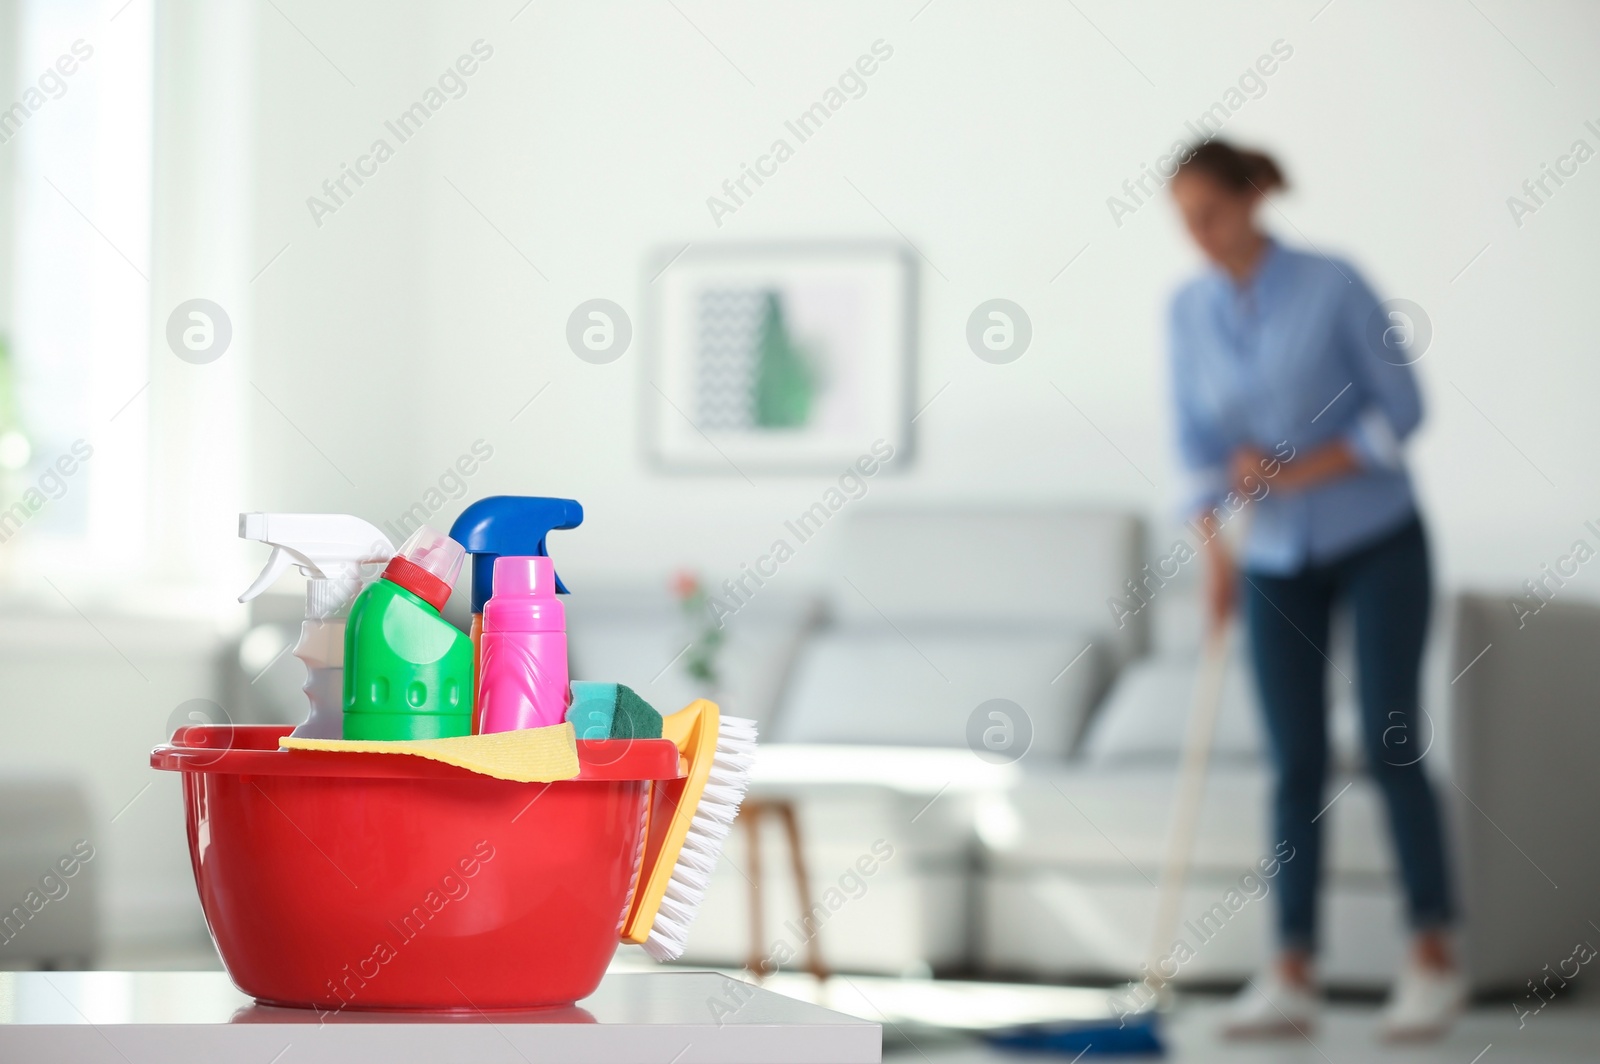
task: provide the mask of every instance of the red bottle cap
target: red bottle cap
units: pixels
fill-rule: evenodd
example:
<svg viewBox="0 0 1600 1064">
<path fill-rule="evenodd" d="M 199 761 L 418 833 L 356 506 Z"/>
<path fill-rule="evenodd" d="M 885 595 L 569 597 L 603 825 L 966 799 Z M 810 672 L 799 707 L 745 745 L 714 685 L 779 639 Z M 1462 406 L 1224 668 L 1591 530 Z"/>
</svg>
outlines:
<svg viewBox="0 0 1600 1064">
<path fill-rule="evenodd" d="M 464 548 L 449 537 L 428 526 L 422 526 L 407 539 L 385 568 L 382 576 L 423 599 L 441 612 L 450 596 L 453 585 L 465 558 Z"/>
<path fill-rule="evenodd" d="M 384 578 L 417 595 L 437 610 L 442 611 L 452 592 L 451 586 L 414 562 L 397 555 L 390 560 L 382 574 Z"/>
</svg>

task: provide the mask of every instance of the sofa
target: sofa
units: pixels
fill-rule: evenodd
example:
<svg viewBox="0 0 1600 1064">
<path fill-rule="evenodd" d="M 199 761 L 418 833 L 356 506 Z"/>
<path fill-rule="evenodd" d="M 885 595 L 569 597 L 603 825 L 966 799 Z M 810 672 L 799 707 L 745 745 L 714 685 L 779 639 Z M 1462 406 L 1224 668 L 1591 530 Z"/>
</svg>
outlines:
<svg viewBox="0 0 1600 1064">
<path fill-rule="evenodd" d="M 1549 602 L 1524 624 L 1511 605 L 1512 595 L 1465 594 L 1457 600 L 1451 666 L 1454 720 L 1452 753 L 1455 843 L 1463 876 L 1466 963 L 1475 987 L 1510 990 L 1519 1001 L 1527 994 L 1527 981 L 1543 979 L 1573 953 L 1576 942 L 1600 942 L 1595 900 L 1600 894 L 1600 850 L 1593 843 L 1600 820 L 1600 775 L 1594 770 L 1600 738 L 1600 605 L 1575 601 Z"/>
<path fill-rule="evenodd" d="M 795 632 L 782 659 L 784 683 L 770 685 L 754 710 L 764 724 L 752 795 L 794 803 L 801 824 L 813 912 L 803 912 L 780 831 L 763 831 L 759 890 L 748 880 L 747 834 L 734 832 L 690 938 L 687 962 L 737 966 L 751 955 L 749 905 L 760 896 L 769 956 L 781 942 L 798 958 L 814 937 L 835 969 L 898 974 L 952 973 L 1110 983 L 1134 977 L 1149 955 L 1158 883 L 1171 829 L 1178 757 L 1200 658 L 1194 574 L 1180 574 L 1119 627 L 1107 600 L 1128 603 L 1127 582 L 1141 580 L 1146 553 L 1141 522 L 1125 512 L 1074 509 L 985 512 L 866 509 L 839 528 L 836 580 L 798 623 L 773 608 L 761 622 Z M 1474 990 L 1517 987 L 1551 957 L 1566 957 L 1584 926 L 1578 908 L 1600 888 L 1600 863 L 1578 841 L 1593 822 L 1594 786 L 1579 762 L 1598 748 L 1593 704 L 1600 695 L 1600 674 L 1579 649 L 1600 634 L 1600 609 L 1581 605 L 1540 615 L 1543 631 L 1504 632 L 1516 619 L 1502 598 L 1466 595 L 1442 604 L 1425 660 L 1425 726 L 1416 737 L 1444 806 L 1463 895 L 1462 944 Z M 1271 879 L 1240 880 L 1274 852 L 1267 817 L 1270 780 L 1242 647 L 1233 648 L 1184 900 L 1182 928 L 1195 954 L 1181 969 L 1180 984 L 1237 984 L 1260 967 L 1272 940 Z M 1362 772 L 1352 687 L 1330 669 L 1332 747 L 1323 896 L 1323 977 L 1332 988 L 1371 992 L 1389 982 L 1405 948 L 1402 909 L 1382 802 Z M 1031 737 L 1027 747 L 996 755 L 982 740 L 995 699 Z M 1560 801 L 1537 785 L 1541 762 L 1566 766 Z M 859 857 L 886 843 L 893 851 L 870 878 L 850 874 Z M 1346 631 L 1336 630 L 1333 658 L 1341 673 L 1353 676 Z M 753 709 L 728 691 L 729 712 Z M 1526 860 L 1506 835 L 1539 856 Z"/>
<path fill-rule="evenodd" d="M 92 826 L 88 801 L 82 787 L 70 777 L 15 774 L 0 780 L 0 915 L 0 969 L 87 969 L 101 949 L 99 883 L 103 861 L 93 861 L 98 854 L 91 837 L 106 841 Z"/>
</svg>

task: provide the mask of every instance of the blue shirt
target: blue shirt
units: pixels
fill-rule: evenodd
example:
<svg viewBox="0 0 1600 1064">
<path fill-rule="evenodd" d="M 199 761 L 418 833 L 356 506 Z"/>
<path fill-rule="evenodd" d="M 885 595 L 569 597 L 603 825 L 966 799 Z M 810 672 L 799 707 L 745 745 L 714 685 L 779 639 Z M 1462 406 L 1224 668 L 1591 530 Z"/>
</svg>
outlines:
<svg viewBox="0 0 1600 1064">
<path fill-rule="evenodd" d="M 1384 330 L 1399 319 L 1381 318 L 1377 299 L 1352 265 L 1270 243 L 1254 275 L 1241 285 L 1219 269 L 1211 269 L 1176 292 L 1170 309 L 1171 358 L 1181 457 L 1189 479 L 1189 514 L 1220 505 L 1230 489 L 1228 461 L 1237 449 L 1251 445 L 1271 455 L 1303 454 L 1342 437 L 1361 463 L 1360 471 L 1295 493 L 1268 488 L 1257 504 L 1241 560 L 1248 570 L 1286 575 L 1342 556 L 1405 524 L 1415 514 L 1415 502 L 1399 445 L 1421 422 L 1420 396 L 1404 345 L 1384 347 L 1399 337 Z"/>
</svg>

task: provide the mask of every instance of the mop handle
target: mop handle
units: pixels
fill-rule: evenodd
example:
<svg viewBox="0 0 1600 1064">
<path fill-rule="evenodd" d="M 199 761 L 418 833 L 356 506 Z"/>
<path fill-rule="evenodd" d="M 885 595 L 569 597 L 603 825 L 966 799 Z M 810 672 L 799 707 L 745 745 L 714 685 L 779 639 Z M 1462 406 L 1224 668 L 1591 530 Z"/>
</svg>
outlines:
<svg viewBox="0 0 1600 1064">
<path fill-rule="evenodd" d="M 1191 861 L 1216 723 L 1219 716 L 1226 673 L 1231 623 L 1226 621 L 1207 637 L 1200 675 L 1197 680 L 1176 790 L 1174 820 L 1162 873 L 1154 931 L 1149 958 L 1149 971 L 1156 985 L 1166 982 L 1159 965 L 1174 941 L 1181 912 L 1183 892 Z"/>
<path fill-rule="evenodd" d="M 1157 909 L 1148 965 L 1152 985 L 1160 987 L 1168 981 L 1159 968 L 1175 940 L 1182 908 L 1183 893 L 1192 858 L 1215 729 L 1223 698 L 1233 621 L 1231 616 L 1224 618 L 1207 633 L 1200 672 L 1197 678 L 1175 794 L 1174 820 L 1158 893 Z M 1247 538 L 1252 514 L 1246 509 L 1235 527 L 1240 544 Z"/>
</svg>

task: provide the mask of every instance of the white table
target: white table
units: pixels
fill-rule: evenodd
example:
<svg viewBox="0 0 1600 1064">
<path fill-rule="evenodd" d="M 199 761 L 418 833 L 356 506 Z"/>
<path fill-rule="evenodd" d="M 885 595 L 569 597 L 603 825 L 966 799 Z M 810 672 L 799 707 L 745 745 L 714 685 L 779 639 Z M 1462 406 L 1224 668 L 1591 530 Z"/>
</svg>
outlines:
<svg viewBox="0 0 1600 1064">
<path fill-rule="evenodd" d="M 545 1012 L 477 1014 L 319 1013 L 259 1006 L 237 990 L 222 972 L 0 972 L 0 1060 L 10 1064 L 208 1064 L 223 1061 L 247 1064 L 345 1064 L 375 1060 L 388 1064 L 530 1064 L 536 1062 L 804 1064 L 880 1062 L 881 1026 L 710 973 L 609 974 L 595 994 L 572 1008 Z"/>
</svg>

